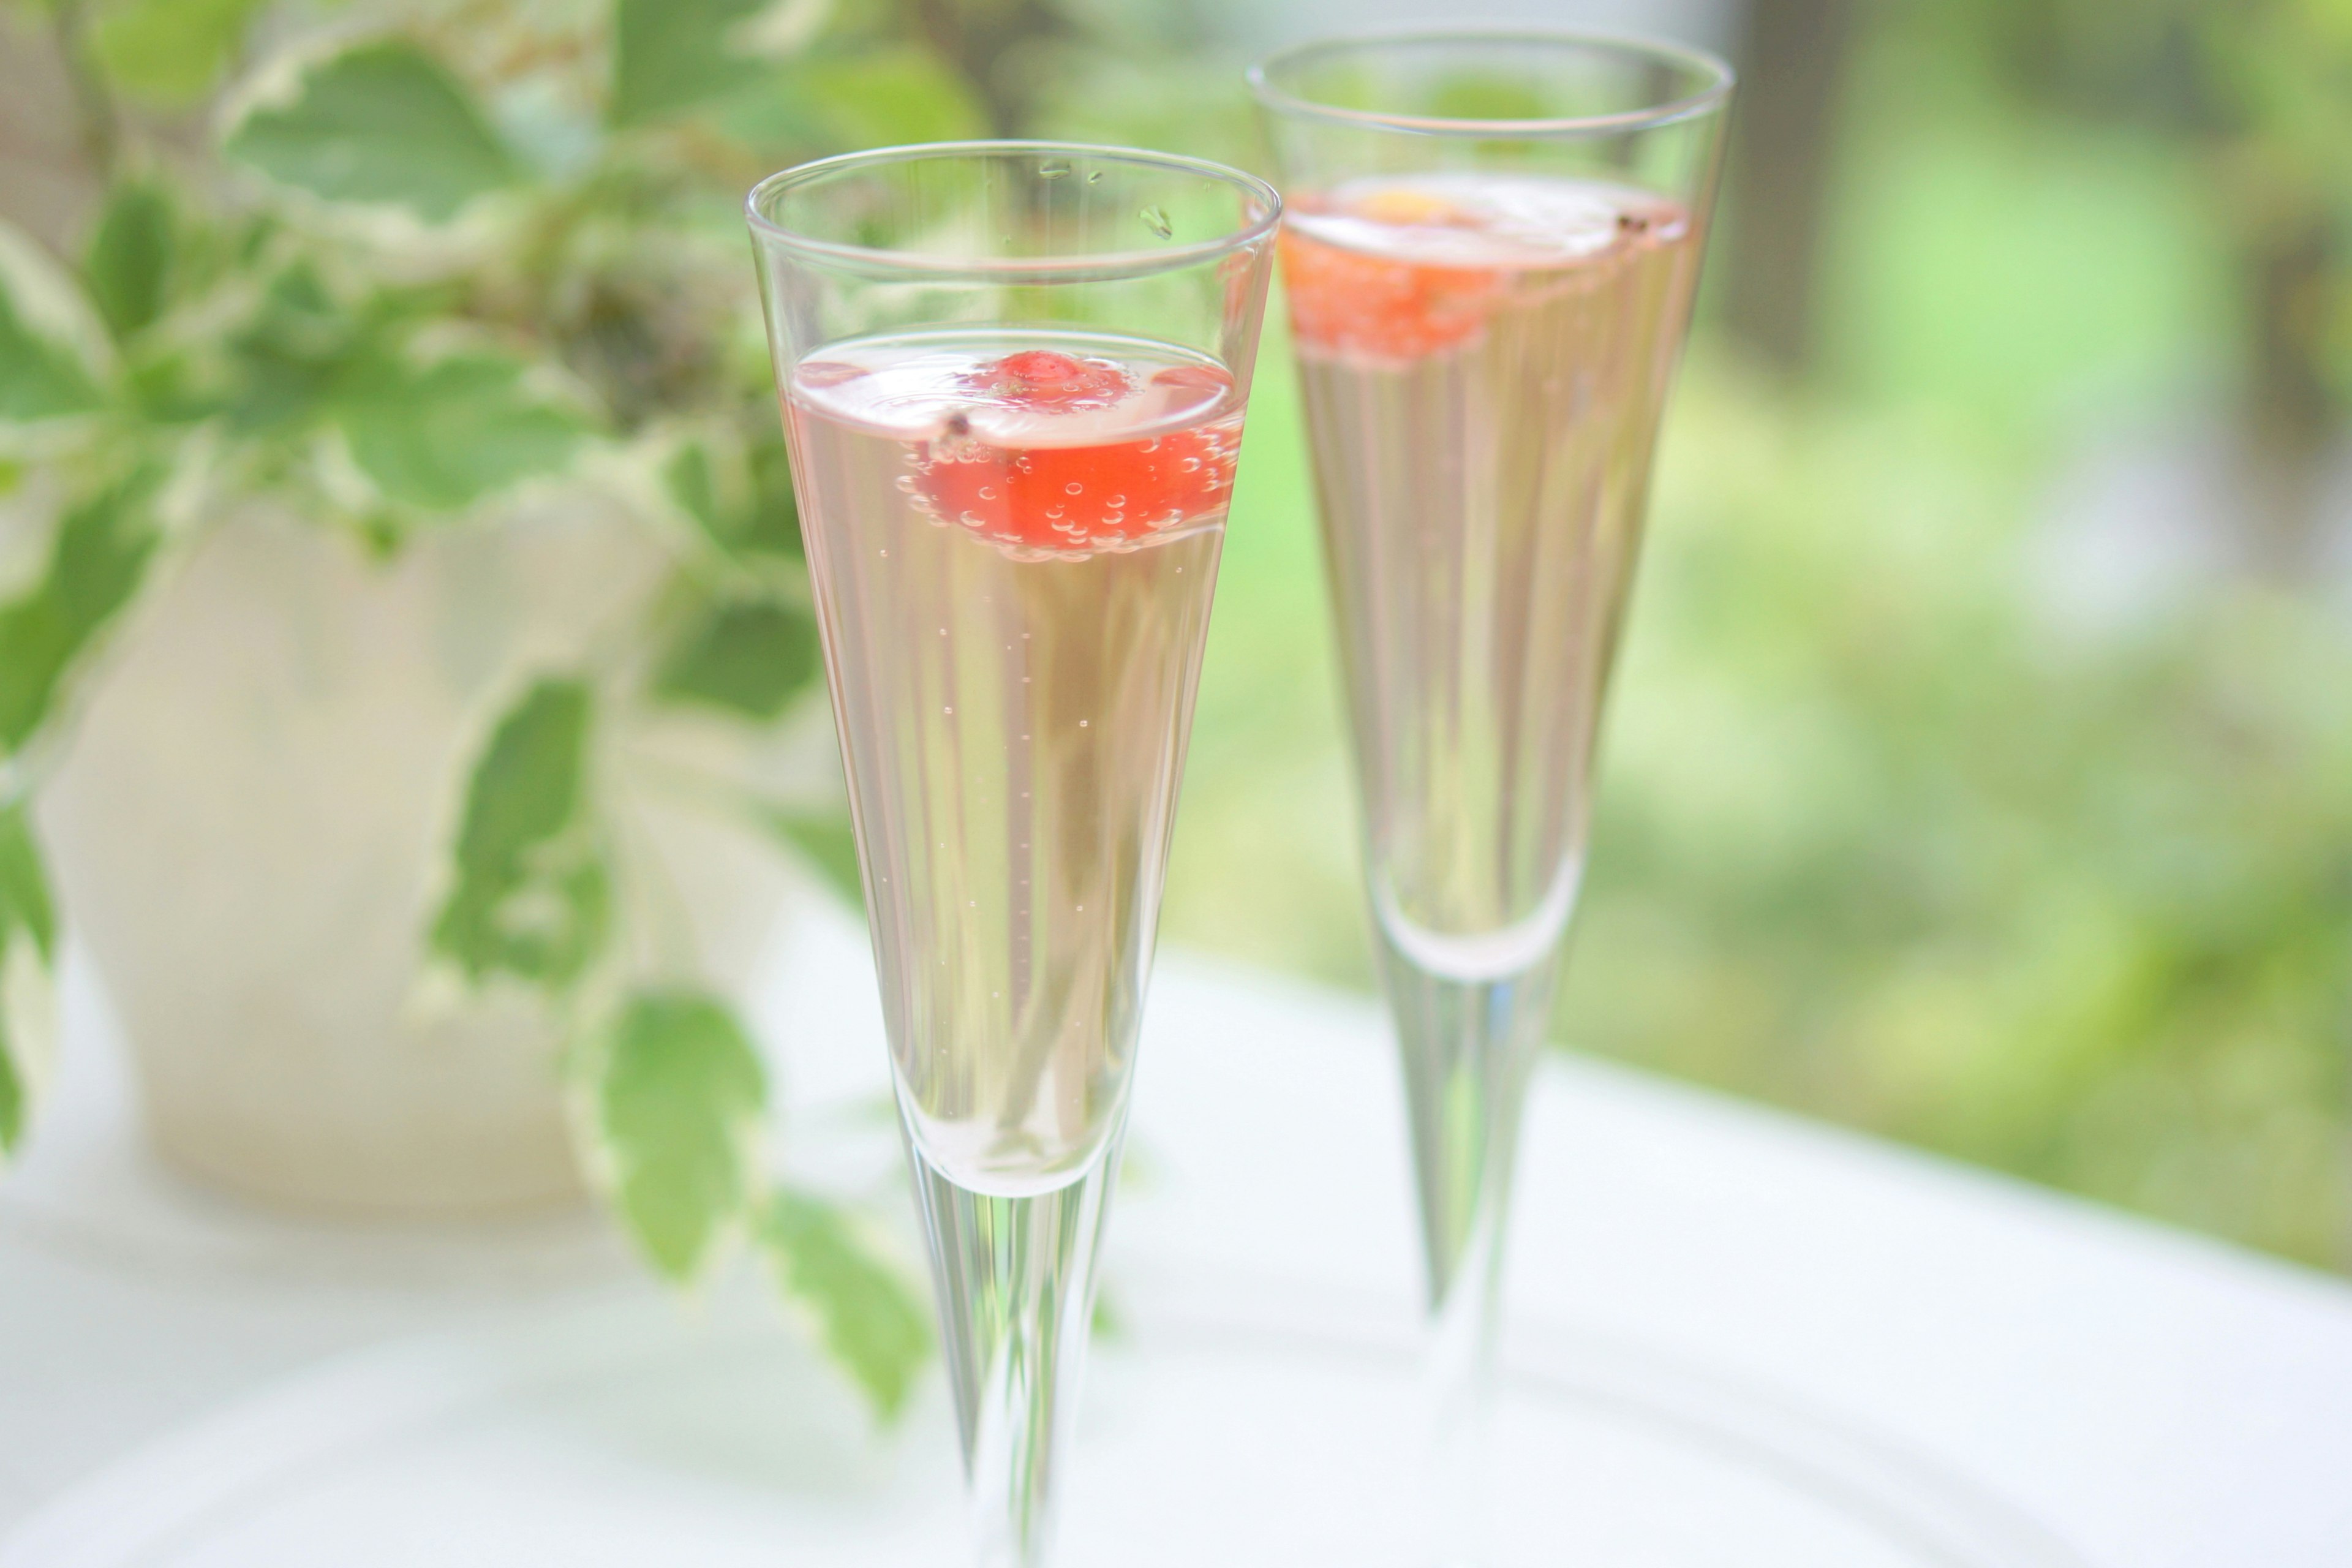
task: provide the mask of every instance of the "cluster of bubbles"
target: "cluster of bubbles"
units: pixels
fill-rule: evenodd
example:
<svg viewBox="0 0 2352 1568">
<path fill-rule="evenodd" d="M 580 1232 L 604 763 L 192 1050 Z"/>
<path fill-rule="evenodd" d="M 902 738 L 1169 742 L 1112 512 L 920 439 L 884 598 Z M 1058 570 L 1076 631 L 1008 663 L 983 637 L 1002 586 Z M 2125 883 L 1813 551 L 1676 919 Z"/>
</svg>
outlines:
<svg viewBox="0 0 2352 1568">
<path fill-rule="evenodd" d="M 1086 485 L 1073 479 L 1060 487 L 1067 500 L 1044 506 L 1041 516 L 1046 527 L 1067 542 L 1045 544 L 1018 526 L 1003 505 L 991 507 L 992 516 L 967 508 L 950 515 L 924 483 L 951 465 L 985 464 L 1026 478 L 1037 473 L 1035 458 L 1028 451 L 1005 452 L 972 437 L 967 416 L 951 416 L 935 438 L 906 444 L 908 469 L 894 481 L 917 513 L 937 527 L 957 526 L 992 543 L 1011 559 L 1024 562 L 1052 560 L 1080 561 L 1100 553 L 1130 553 L 1160 542 L 1172 530 L 1222 510 L 1233 482 L 1238 451 L 1239 425 L 1223 422 L 1199 426 L 1171 437 L 1151 437 L 1130 444 L 1140 458 L 1157 454 L 1171 442 L 1181 442 L 1188 453 L 1173 462 L 1184 497 L 1155 515 L 1130 517 L 1130 495 L 1116 491 L 1103 496 L 1103 511 L 1088 517 L 1072 504 L 1085 498 Z M 972 488 L 972 499 L 984 503 L 1006 501 L 1009 486 L 983 484 Z"/>
</svg>

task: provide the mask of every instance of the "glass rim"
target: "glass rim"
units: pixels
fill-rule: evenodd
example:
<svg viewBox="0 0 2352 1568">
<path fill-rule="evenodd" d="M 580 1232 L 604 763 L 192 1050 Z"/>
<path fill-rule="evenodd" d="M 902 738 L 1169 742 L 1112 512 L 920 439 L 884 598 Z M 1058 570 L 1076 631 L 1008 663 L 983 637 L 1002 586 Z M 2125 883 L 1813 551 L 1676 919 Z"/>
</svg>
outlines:
<svg viewBox="0 0 2352 1568">
<path fill-rule="evenodd" d="M 1359 127 L 1425 134 L 1486 137 L 1596 135 L 1640 131 L 1675 123 L 1720 109 L 1733 89 L 1737 74 L 1722 58 L 1706 49 L 1637 35 L 1573 29 L 1464 27 L 1370 30 L 1311 39 L 1265 55 L 1247 68 L 1246 79 L 1256 100 L 1268 110 Z M 1695 90 L 1655 104 L 1602 114 L 1524 119 L 1459 119 L 1352 109 L 1297 95 L 1273 85 L 1269 72 L 1321 57 L 1383 47 L 1485 44 L 1559 47 L 1683 68 L 1696 74 L 1702 84 Z"/>
<path fill-rule="evenodd" d="M 936 278 L 984 276 L 991 279 L 1075 281 L 1116 277 L 1140 277 L 1192 266 L 1246 247 L 1274 234 L 1281 220 L 1283 199 L 1271 183 L 1212 160 L 1129 147 L 1072 142 L 1013 139 L 987 139 L 907 144 L 846 153 L 802 163 L 764 177 L 751 187 L 744 200 L 745 217 L 755 237 L 792 252 L 879 272 Z M 1216 238 L 1161 248 L 1036 257 L 964 256 L 897 250 L 815 238 L 779 223 L 761 210 L 761 203 L 792 189 L 850 171 L 931 158 L 978 157 L 1008 154 L 1080 156 L 1197 175 L 1234 189 L 1263 208 L 1255 218 Z"/>
</svg>

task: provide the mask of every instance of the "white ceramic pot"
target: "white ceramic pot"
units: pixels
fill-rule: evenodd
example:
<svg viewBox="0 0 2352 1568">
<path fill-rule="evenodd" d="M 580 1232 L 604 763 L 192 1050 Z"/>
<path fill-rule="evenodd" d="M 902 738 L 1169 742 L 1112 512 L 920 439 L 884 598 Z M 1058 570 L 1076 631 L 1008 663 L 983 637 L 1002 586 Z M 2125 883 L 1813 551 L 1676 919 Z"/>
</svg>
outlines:
<svg viewBox="0 0 2352 1568">
<path fill-rule="evenodd" d="M 497 1214 L 570 1200 L 581 1186 L 560 1103 L 550 1026 L 525 995 L 425 1003 L 423 947 L 467 773 L 497 704 L 534 672 L 572 668 L 593 640 L 612 638 L 662 577 L 664 556 L 639 527 L 590 510 L 425 534 L 389 562 L 371 561 L 345 536 L 282 519 L 246 518 L 216 528 L 177 563 L 90 685 L 58 770 L 42 789 L 37 817 L 68 920 L 99 967 L 137 1064 L 152 1139 L 169 1164 L 207 1184 L 284 1206 L 372 1215 Z M 640 812 L 625 832 L 676 865 L 664 872 L 690 910 L 695 967 L 733 975 L 748 971 L 786 884 L 772 863 L 709 825 Z"/>
</svg>

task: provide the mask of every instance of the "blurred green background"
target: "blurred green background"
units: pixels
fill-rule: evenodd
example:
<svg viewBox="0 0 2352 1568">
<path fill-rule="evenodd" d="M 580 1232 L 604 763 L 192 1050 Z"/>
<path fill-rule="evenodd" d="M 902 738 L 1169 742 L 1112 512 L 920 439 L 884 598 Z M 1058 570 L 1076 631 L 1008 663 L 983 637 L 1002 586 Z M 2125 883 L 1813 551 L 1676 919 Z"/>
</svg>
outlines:
<svg viewBox="0 0 2352 1568">
<path fill-rule="evenodd" d="M 1727 37 L 1747 68 L 1707 298 L 1663 447 L 1650 543 L 1612 710 L 1594 852 L 1557 1034 L 1569 1044 L 1880 1132 L 2317 1263 L 2346 1258 L 2347 977 L 2352 977 L 2352 514 L 2341 436 L 2352 349 L 2352 6 L 2316 1 L 2219 7 L 2137 0 L 1979 0 L 1927 6 L 1759 0 Z M 1277 374 L 1258 392 L 1170 899 L 1171 939 L 1366 984 L 1340 752 L 1290 388 Z"/>
<path fill-rule="evenodd" d="M 1557 1034 L 1567 1044 L 1882 1133 L 2319 1265 L 2347 1262 L 2347 1058 L 2352 1034 L 2352 0 L 1727 0 L 1663 9 L 1538 7 L 1547 21 L 1664 26 L 1734 54 L 1745 75 L 1723 209 L 1694 347 L 1668 423 L 1647 558 L 1612 712 L 1596 848 Z M 860 144 L 994 132 L 1131 142 L 1260 163 L 1236 68 L 1251 50 L 1321 26 L 1409 17 L 1413 7 L 1171 0 L 676 0 L 719 42 L 677 69 L 734 72 L 727 94 L 680 91 L 664 132 L 719 192 L 791 158 Z M 1256 394 L 1166 907 L 1170 942 L 1368 988 L 1347 767 L 1287 346 L 1272 335 Z M 125 128 L 71 114 L 77 68 L 123 73 L 142 135 L 198 147 L 240 65 L 304 29 L 417 31 L 509 110 L 556 54 L 593 76 L 606 7 L 559 0 L 270 6 L 242 0 L 18 1 L 0 46 L 0 205 L 60 247 L 89 218 L 93 168 Z"/>
<path fill-rule="evenodd" d="M 1758 0 L 1724 37 L 1746 69 L 1702 319 L 1664 437 L 1650 542 L 1611 717 L 1594 852 L 1557 1032 L 1568 1044 L 1892 1136 L 2309 1261 L 2346 1260 L 2347 999 L 2352 988 L 2352 515 L 2343 439 L 2352 331 L 2352 5 L 2309 0 L 2221 7 L 2147 0 L 1968 0 L 1931 6 Z M 1171 939 L 1367 984 L 1340 749 L 1294 407 L 1278 373 L 1257 394 L 1169 902 Z"/>
</svg>

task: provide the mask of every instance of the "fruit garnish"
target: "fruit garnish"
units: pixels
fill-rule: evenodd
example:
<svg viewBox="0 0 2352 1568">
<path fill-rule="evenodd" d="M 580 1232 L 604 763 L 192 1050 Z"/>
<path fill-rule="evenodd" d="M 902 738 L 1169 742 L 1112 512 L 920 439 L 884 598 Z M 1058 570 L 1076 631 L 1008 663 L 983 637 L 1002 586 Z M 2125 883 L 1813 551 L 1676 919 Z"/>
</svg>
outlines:
<svg viewBox="0 0 2352 1568">
<path fill-rule="evenodd" d="M 1472 219 L 1453 203 L 1428 192 L 1392 187 L 1375 191 L 1353 203 L 1352 214 L 1380 224 L 1402 226 L 1472 226 Z"/>
<path fill-rule="evenodd" d="M 1011 354 L 958 375 L 960 386 L 990 403 L 1040 411 L 1074 411 L 1111 407 L 1132 391 L 1132 382 L 1121 366 L 1108 360 L 1077 358 L 1049 350 L 1032 350 Z"/>
<path fill-rule="evenodd" d="M 1006 448 L 952 436 L 919 446 L 914 465 L 914 492 L 919 504 L 940 521 L 957 523 L 999 544 L 1054 552 L 1079 552 L 1140 537 L 1181 523 L 1222 505 L 1233 481 L 1236 450 L 1229 434 L 1213 429 L 1194 428 L 1151 439 L 1086 447 Z"/>
<path fill-rule="evenodd" d="M 1537 288 L 1589 288 L 1611 274 L 1608 258 L 1684 237 L 1687 216 L 1663 198 L 1631 188 L 1549 178 L 1433 173 L 1405 184 L 1357 184 L 1297 197 L 1285 221 L 1280 243 L 1297 338 L 1304 347 L 1383 359 L 1412 359 L 1454 347 L 1475 338 L 1514 279 L 1530 277 Z M 1579 282 L 1570 270 L 1591 267 Z"/>
<path fill-rule="evenodd" d="M 1228 426 L 1194 426 L 1157 437 L 1068 446 L 999 446 L 976 431 L 974 420 L 989 408 L 1013 408 L 1028 414 L 1075 415 L 1108 408 L 1139 394 L 1159 394 L 1155 412 L 1171 418 L 1210 410 L 1231 395 L 1232 377 L 1223 368 L 1207 364 L 1165 367 L 1140 389 L 1125 368 L 1114 362 L 1031 349 L 961 372 L 957 384 L 976 396 L 972 409 L 950 414 L 933 437 L 910 444 L 910 474 L 903 482 L 919 507 L 939 522 L 962 526 L 999 545 L 1070 554 L 1145 537 L 1222 507 L 1234 479 L 1237 434 Z"/>
<path fill-rule="evenodd" d="M 1321 243 L 1286 226 L 1278 243 L 1296 337 L 1304 345 L 1389 358 L 1416 358 L 1460 344 L 1479 331 L 1503 275 L 1494 270 L 1415 264 Z"/>
</svg>

